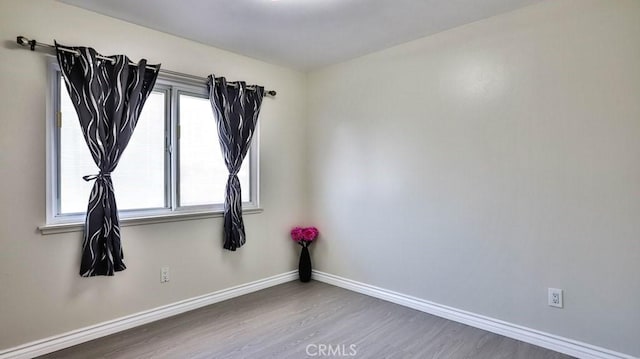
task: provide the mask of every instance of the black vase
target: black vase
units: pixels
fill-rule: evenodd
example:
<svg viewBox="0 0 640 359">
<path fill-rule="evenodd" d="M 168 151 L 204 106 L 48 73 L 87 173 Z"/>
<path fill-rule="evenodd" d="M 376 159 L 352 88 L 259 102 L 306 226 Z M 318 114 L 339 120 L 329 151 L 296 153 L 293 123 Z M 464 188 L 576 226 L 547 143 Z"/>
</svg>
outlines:
<svg viewBox="0 0 640 359">
<path fill-rule="evenodd" d="M 311 272 L 312 270 L 311 265 L 311 261 L 309 251 L 307 246 L 303 246 L 302 249 L 299 262 L 299 277 L 301 282 L 309 282 L 311 278 Z"/>
</svg>

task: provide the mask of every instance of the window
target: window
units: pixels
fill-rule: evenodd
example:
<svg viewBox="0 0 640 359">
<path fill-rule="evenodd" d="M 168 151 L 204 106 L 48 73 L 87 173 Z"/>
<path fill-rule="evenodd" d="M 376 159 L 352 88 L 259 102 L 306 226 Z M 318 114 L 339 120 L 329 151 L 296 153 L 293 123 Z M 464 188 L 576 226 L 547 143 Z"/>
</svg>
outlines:
<svg viewBox="0 0 640 359">
<path fill-rule="evenodd" d="M 154 217 L 223 212 L 227 171 L 218 140 L 216 122 L 209 102 L 206 84 L 178 77 L 164 77 L 161 73 L 151 94 L 146 102 L 133 135 L 112 177 L 121 219 L 147 217 Z M 86 182 L 81 178 L 86 175 L 97 174 L 98 170 L 85 143 L 76 113 L 56 63 L 52 63 L 51 70 L 48 136 L 49 142 L 47 224 L 73 223 L 82 222 L 93 181 Z M 242 189 L 243 208 L 249 210 L 258 208 L 257 155 L 257 133 L 248 154 L 238 175 Z"/>
</svg>

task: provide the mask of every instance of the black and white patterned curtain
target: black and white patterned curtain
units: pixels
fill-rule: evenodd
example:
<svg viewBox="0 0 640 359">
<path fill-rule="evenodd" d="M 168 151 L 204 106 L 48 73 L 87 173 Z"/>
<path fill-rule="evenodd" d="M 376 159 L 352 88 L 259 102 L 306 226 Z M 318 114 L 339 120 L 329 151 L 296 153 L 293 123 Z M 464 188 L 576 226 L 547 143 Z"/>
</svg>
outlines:
<svg viewBox="0 0 640 359">
<path fill-rule="evenodd" d="M 237 174 L 249 149 L 256 126 L 264 93 L 264 88 L 259 86 L 251 86 L 255 89 L 248 89 L 245 82 L 234 82 L 233 86 L 227 83 L 225 77 L 217 78 L 210 74 L 208 81 L 210 100 L 216 119 L 219 139 L 224 159 L 229 172 L 226 190 L 224 212 L 224 248 L 233 251 L 245 244 L 246 240 L 242 214 L 242 206 L 241 187 Z"/>
<path fill-rule="evenodd" d="M 143 106 L 156 81 L 160 65 L 148 66 L 143 58 L 137 65 L 132 65 L 125 55 L 106 56 L 111 60 L 101 59 L 94 49 L 83 47 L 63 47 L 75 50 L 77 54 L 65 51 L 56 43 L 57 57 L 69 94 L 78 115 L 83 134 L 92 157 L 99 170 L 98 174 L 82 177 L 88 181 L 94 180 L 87 209 L 80 274 L 85 277 L 102 275 L 113 276 L 114 272 L 126 269 L 121 242 L 119 220 L 111 174 L 115 169 L 133 133 Z"/>
</svg>

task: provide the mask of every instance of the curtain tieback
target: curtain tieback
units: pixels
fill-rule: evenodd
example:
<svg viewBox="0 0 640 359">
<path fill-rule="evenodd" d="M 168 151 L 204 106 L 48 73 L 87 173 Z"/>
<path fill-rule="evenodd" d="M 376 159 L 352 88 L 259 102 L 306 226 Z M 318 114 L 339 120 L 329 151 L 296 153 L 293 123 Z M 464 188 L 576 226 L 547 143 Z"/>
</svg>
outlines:
<svg viewBox="0 0 640 359">
<path fill-rule="evenodd" d="M 97 179 L 103 179 L 106 177 L 110 177 L 111 173 L 110 172 L 106 172 L 106 173 L 101 171 L 97 174 L 91 175 L 87 175 L 82 177 L 85 181 L 89 181 Z"/>
</svg>

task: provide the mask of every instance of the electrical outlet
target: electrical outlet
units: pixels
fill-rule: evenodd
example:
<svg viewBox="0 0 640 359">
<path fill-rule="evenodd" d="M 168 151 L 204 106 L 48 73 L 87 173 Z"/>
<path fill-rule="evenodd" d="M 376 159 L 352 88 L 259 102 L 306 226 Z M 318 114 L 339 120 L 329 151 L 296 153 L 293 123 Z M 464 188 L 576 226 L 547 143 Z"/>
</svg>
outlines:
<svg viewBox="0 0 640 359">
<path fill-rule="evenodd" d="M 161 283 L 165 283 L 169 281 L 169 267 L 162 267 L 161 270 L 160 281 Z"/>
<path fill-rule="evenodd" d="M 552 288 L 548 288 L 548 305 L 551 306 L 559 308 L 563 308 L 563 293 L 562 289 Z"/>
</svg>

